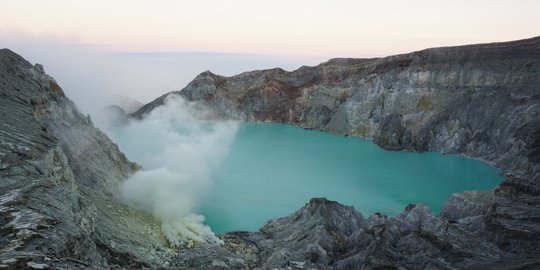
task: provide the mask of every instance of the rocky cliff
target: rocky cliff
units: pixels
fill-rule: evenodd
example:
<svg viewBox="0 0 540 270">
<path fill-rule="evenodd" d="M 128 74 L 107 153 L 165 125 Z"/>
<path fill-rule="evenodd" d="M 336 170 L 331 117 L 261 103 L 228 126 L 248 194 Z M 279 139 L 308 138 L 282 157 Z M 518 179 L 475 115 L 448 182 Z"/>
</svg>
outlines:
<svg viewBox="0 0 540 270">
<path fill-rule="evenodd" d="M 329 266 L 342 269 L 361 268 L 399 268 L 426 269 L 477 268 L 503 269 L 540 267 L 533 254 L 540 252 L 540 147 L 540 37 L 511 42 L 428 49 L 408 54 L 372 59 L 334 59 L 314 67 L 302 67 L 292 72 L 276 69 L 248 72 L 230 77 L 219 76 L 209 71 L 203 72 L 181 91 L 169 93 L 144 106 L 131 116 L 139 118 L 162 104 L 167 97 L 177 95 L 208 107 L 217 119 L 292 123 L 302 127 L 373 139 L 379 146 L 393 150 L 434 151 L 465 155 L 480 159 L 501 168 L 505 176 L 504 182 L 494 190 L 487 192 L 464 192 L 451 197 L 438 217 L 433 216 L 424 206 L 411 206 L 395 219 L 375 215 L 364 221 L 352 214 L 332 215 L 333 210 L 322 210 L 326 215 L 317 215 L 318 221 L 312 223 L 313 215 L 300 215 L 310 209 L 327 208 L 329 204 L 315 200 L 293 216 L 270 223 L 257 234 L 246 237 L 257 244 L 259 264 L 268 267 L 295 267 L 299 265 L 323 268 Z M 347 226 L 327 225 L 343 221 Z"/>
<path fill-rule="evenodd" d="M 539 178 L 540 144 L 540 37 L 512 42 L 485 44 L 431 49 L 405 54 L 376 59 L 334 59 L 314 67 L 303 67 L 291 72 L 277 69 L 247 72 L 231 77 L 219 76 L 208 71 L 200 74 L 184 90 L 169 93 L 142 107 L 134 116 L 140 117 L 162 103 L 168 95 L 180 95 L 188 100 L 202 102 L 212 109 L 218 118 L 230 118 L 251 121 L 282 122 L 292 123 L 305 127 L 341 134 L 371 138 L 382 147 L 395 150 L 435 151 L 472 156 L 496 165 L 517 176 Z"/>
<path fill-rule="evenodd" d="M 540 38 L 516 42 L 435 49 L 380 59 L 338 59 L 313 67 L 304 67 L 291 73 L 280 70 L 255 71 L 228 78 L 205 72 L 200 75 L 182 91 L 168 94 L 143 107 L 133 116 L 140 117 L 162 103 L 167 95 L 180 95 L 209 107 L 217 118 L 237 118 L 255 121 L 287 122 L 346 135 L 365 136 L 390 149 L 433 150 L 464 154 L 486 160 L 503 168 L 507 174 L 505 182 L 495 190 L 484 192 L 471 191 L 453 195 L 446 203 L 441 215 L 434 215 L 424 205 L 410 205 L 398 217 L 386 217 L 376 213 L 366 218 L 351 207 L 323 199 L 314 199 L 289 217 L 273 219 L 258 232 L 234 232 L 223 235 L 224 245 L 203 245 L 187 250 L 171 249 L 159 230 L 159 225 L 147 215 L 127 207 L 115 196 L 117 187 L 137 169 L 102 132 L 94 127 L 89 117 L 82 115 L 54 80 L 43 72 L 43 66 L 31 64 L 9 50 L 0 50 L 0 239 L 0 268 L 68 269 L 87 268 L 258 269 L 525 269 L 540 268 L 540 195 L 538 182 L 539 122 Z"/>
<path fill-rule="evenodd" d="M 45 268 L 58 268 L 71 269 L 91 267 L 96 268 L 106 268 L 121 265 L 125 267 L 162 266 L 173 253 L 159 230 L 159 225 L 149 216 L 126 207 L 114 195 L 119 185 L 138 168 L 137 164 L 130 162 L 112 141 L 103 133 L 94 127 L 89 117 L 81 114 L 53 78 L 45 74 L 42 66 L 38 64 L 33 66 L 23 58 L 4 48 L 0 53 L 0 251 L 0 269 Z"/>
</svg>

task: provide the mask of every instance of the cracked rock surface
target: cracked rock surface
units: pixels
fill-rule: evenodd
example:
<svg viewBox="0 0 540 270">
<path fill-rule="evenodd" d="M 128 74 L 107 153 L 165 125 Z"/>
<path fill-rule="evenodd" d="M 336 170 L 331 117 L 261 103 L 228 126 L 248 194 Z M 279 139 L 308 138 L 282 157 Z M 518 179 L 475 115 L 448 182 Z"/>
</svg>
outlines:
<svg viewBox="0 0 540 270">
<path fill-rule="evenodd" d="M 504 182 L 491 191 L 468 191 L 455 194 L 448 199 L 441 213 L 433 213 L 425 205 L 410 205 L 397 217 L 389 217 L 376 213 L 366 216 L 347 206 L 321 198 L 314 198 L 301 209 L 287 217 L 273 219 L 257 232 L 233 232 L 222 235 L 223 245 L 205 245 L 183 250 L 170 248 L 159 230 L 159 224 L 146 214 L 126 207 L 115 195 L 117 187 L 140 167 L 130 161 L 106 135 L 94 127 L 90 118 L 82 115 L 40 64 L 33 65 L 7 49 L 0 50 L 0 221 L 0 269 L 159 268 L 185 269 L 540 269 L 540 187 L 539 183 L 540 139 L 540 37 L 521 41 L 434 49 L 377 59 L 335 59 L 315 67 L 303 67 L 290 73 L 279 69 L 249 72 L 231 77 L 224 77 L 207 72 L 201 74 L 182 91 L 169 93 L 144 106 L 130 117 L 141 117 L 163 102 L 168 95 L 181 95 L 212 110 L 215 118 L 295 123 L 300 126 L 347 135 L 369 137 L 385 148 L 397 150 L 430 150 L 471 156 L 498 166 L 505 174 Z"/>
<path fill-rule="evenodd" d="M 130 267 L 161 265 L 169 256 L 170 250 L 155 221 L 147 215 L 128 208 L 112 195 L 119 185 L 140 166 L 130 162 L 112 141 L 102 132 L 94 127 L 89 117 L 83 115 L 65 95 L 53 78 L 45 74 L 42 66 L 38 64 L 33 66 L 23 58 L 4 48 L 0 53 L 0 183 L 0 263 L 2 268 L 17 269 L 26 267 L 35 269 L 54 268 L 76 269 L 89 267 L 104 268 L 119 266 Z"/>
<path fill-rule="evenodd" d="M 145 105 L 130 117 L 140 118 L 165 101 L 167 97 L 177 95 L 207 107 L 216 119 L 236 119 L 258 122 L 292 123 L 301 127 L 372 139 L 381 147 L 392 150 L 433 151 L 471 156 L 501 168 L 504 175 L 504 182 L 491 191 L 469 191 L 455 194 L 448 199 L 442 212 L 433 214 L 424 206 L 410 206 L 399 216 L 391 218 L 375 214 L 366 220 L 351 213 L 342 212 L 346 207 L 315 199 L 292 216 L 270 222 L 257 233 L 236 235 L 256 243 L 258 266 L 291 268 L 382 269 L 513 269 L 540 268 L 540 213 L 540 37 L 517 41 L 430 49 L 406 54 L 374 59 L 334 59 L 313 67 L 302 67 L 292 72 L 276 69 L 247 72 L 229 78 L 204 71 L 181 91 L 168 93 Z M 320 207 L 321 211 L 305 212 Z"/>
</svg>

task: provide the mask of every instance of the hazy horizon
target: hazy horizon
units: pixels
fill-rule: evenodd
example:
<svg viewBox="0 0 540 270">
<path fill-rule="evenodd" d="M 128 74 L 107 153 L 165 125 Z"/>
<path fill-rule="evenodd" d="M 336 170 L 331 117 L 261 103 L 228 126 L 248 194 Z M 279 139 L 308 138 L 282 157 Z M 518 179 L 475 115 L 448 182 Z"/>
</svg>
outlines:
<svg viewBox="0 0 540 270">
<path fill-rule="evenodd" d="M 159 0 L 154 1 L 126 0 L 107 1 L 98 0 L 83 4 L 76 1 L 62 0 L 40 1 L 35 0 L 17 1 L 0 0 L 0 34 L 3 40 L 22 39 L 47 39 L 57 44 L 91 46 L 104 51 L 131 52 L 198 51 L 220 53 L 241 53 L 303 57 L 320 57 L 327 58 L 339 56 L 360 57 L 367 55 L 391 55 L 431 47 L 521 39 L 538 35 L 540 22 L 537 18 L 540 2 L 532 0 L 523 0 L 516 3 L 503 0 L 445 1 L 414 0 L 410 1 L 368 1 L 342 0 L 334 2 L 319 0 L 305 0 L 289 1 L 283 0 L 265 1 L 233 0 L 181 1 Z"/>
<path fill-rule="evenodd" d="M 67 94 L 83 112 L 94 114 L 106 106 L 112 104 L 110 98 L 114 96 L 121 96 L 133 99 L 145 104 L 166 93 L 183 89 L 189 82 L 202 72 L 209 70 L 217 74 L 225 76 L 231 76 L 254 70 L 270 69 L 278 67 L 290 71 L 294 70 L 302 66 L 315 66 L 332 58 L 349 57 L 347 56 L 325 57 L 297 57 L 274 55 L 232 53 L 172 51 L 166 52 L 114 52 L 97 50 L 92 46 L 75 46 L 51 44 L 39 40 L 27 43 L 18 41 L 7 43 L 5 47 L 19 54 L 33 64 L 38 63 L 44 65 L 45 71 L 57 81 Z M 389 55 L 367 55 L 359 58 L 385 57 Z M 413 51 L 423 50 L 427 48 L 419 48 Z"/>
<path fill-rule="evenodd" d="M 425 48 L 517 40 L 540 35 L 540 22 L 537 18 L 540 2 L 528 0 L 520 1 L 519 5 L 500 0 L 457 1 L 437 2 L 424 0 L 404 1 L 360 1 L 344 0 L 337 2 L 314 0 L 258 2 L 243 0 L 222 1 L 212 0 L 202 2 L 161 0 L 153 1 L 107 1 L 99 0 L 84 4 L 66 0 L 38 1 L 12 1 L 0 0 L 0 47 L 9 48 L 33 63 L 43 64 L 47 73 L 55 78 L 67 94 L 84 112 L 91 112 L 106 104 L 110 95 L 122 95 L 146 103 L 170 91 L 180 90 L 198 74 L 206 70 L 228 76 L 252 70 L 280 67 L 286 70 L 293 70 L 304 65 L 316 65 L 331 58 L 346 57 L 360 58 L 385 56 L 421 50 Z"/>
<path fill-rule="evenodd" d="M 264 1 L 242 0 L 113 0 L 76 1 L 72 0 L 0 0 L 0 48 L 9 48 L 33 64 L 41 64 L 83 114 L 65 97 L 39 67 L 29 65 L 8 52 L 1 54 L 0 75 L 3 126 L 0 132 L 0 166 L 2 222 L 2 264 L 8 268 L 132 267 L 137 268 L 358 268 L 375 267 L 416 268 L 535 267 L 540 261 L 531 255 L 538 249 L 540 226 L 535 224 L 538 183 L 533 182 L 540 173 L 538 136 L 540 45 L 540 0 L 365 1 L 359 0 L 282 0 Z M 199 74 L 208 70 L 227 77 L 249 71 L 277 68 L 292 71 L 304 66 L 314 66 L 333 58 L 370 58 L 394 56 L 355 66 L 324 66 L 319 70 L 302 70 L 290 78 L 279 73 L 256 73 L 225 81 L 225 92 L 215 90 L 215 81 L 203 76 L 190 87 L 189 101 L 180 95 L 167 95 L 138 118 L 105 106 L 117 104 L 131 113 L 139 108 L 121 100 L 123 96 L 145 104 L 171 91 L 181 91 Z M 431 48 L 513 41 L 536 37 L 528 42 L 437 50 L 411 55 L 404 54 Z"/>
<path fill-rule="evenodd" d="M 146 103 L 168 92 L 180 90 L 199 74 L 207 70 L 225 76 L 230 76 L 253 70 L 267 69 L 279 67 L 291 71 L 305 65 L 316 65 L 329 59 L 310 57 L 290 57 L 266 55 L 231 53 L 195 52 L 110 52 L 97 50 L 91 47 L 61 46 L 44 43 L 12 43 L 7 48 L 19 54 L 33 64 L 39 63 L 43 65 L 47 73 L 55 79 L 64 90 L 68 97 L 75 101 L 79 108 L 86 113 L 94 113 L 102 107 L 110 104 L 107 99 L 112 96 L 119 95 L 131 98 Z"/>
</svg>

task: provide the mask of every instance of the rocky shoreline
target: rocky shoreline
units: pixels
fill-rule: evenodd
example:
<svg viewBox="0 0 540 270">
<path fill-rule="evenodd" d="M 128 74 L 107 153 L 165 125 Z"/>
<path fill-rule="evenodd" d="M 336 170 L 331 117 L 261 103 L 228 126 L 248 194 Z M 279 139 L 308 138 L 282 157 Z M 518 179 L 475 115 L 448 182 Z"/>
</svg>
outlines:
<svg viewBox="0 0 540 270">
<path fill-rule="evenodd" d="M 170 248 L 159 230 L 159 224 L 149 216 L 125 206 L 115 195 L 115 189 L 140 167 L 129 161 L 106 135 L 94 127 L 90 118 L 81 114 L 54 80 L 37 64 L 33 66 L 21 57 L 6 49 L 0 50 L 0 114 L 3 118 L 0 139 L 0 269 L 158 268 L 191 269 L 527 269 L 540 268 L 540 87 L 540 37 L 520 41 L 433 49 L 378 59 L 335 59 L 314 67 L 304 67 L 292 72 L 278 69 L 248 72 L 231 77 L 224 77 L 208 72 L 202 73 L 181 91 L 169 93 L 144 106 L 130 116 L 140 118 L 164 102 L 168 95 L 177 95 L 207 107 L 216 119 L 239 119 L 249 121 L 285 122 L 338 134 L 371 138 L 382 147 L 393 150 L 435 151 L 462 154 L 489 162 L 504 170 L 505 181 L 494 190 L 485 192 L 471 191 L 455 194 L 449 198 L 438 216 L 423 205 L 410 205 L 397 217 L 388 217 L 375 213 L 366 218 L 351 207 L 323 199 L 313 199 L 301 209 L 287 217 L 273 219 L 258 232 L 234 232 L 223 235 L 224 245 L 203 245 L 183 250 Z"/>
<path fill-rule="evenodd" d="M 540 78 L 538 64 L 540 57 L 540 37 L 520 41 L 428 49 L 407 54 L 371 59 L 333 59 L 314 67 L 302 67 L 292 72 L 276 69 L 246 72 L 232 77 L 224 77 L 208 71 L 202 73 L 182 90 L 168 93 L 145 105 L 131 116 L 139 118 L 162 104 L 167 97 L 178 95 L 188 100 L 206 105 L 218 119 L 237 119 L 247 121 L 290 123 L 306 128 L 373 139 L 379 146 L 391 150 L 433 151 L 456 154 L 462 154 L 491 163 L 512 175 L 536 178 L 540 177 L 539 156 L 540 111 L 538 107 Z"/>
</svg>

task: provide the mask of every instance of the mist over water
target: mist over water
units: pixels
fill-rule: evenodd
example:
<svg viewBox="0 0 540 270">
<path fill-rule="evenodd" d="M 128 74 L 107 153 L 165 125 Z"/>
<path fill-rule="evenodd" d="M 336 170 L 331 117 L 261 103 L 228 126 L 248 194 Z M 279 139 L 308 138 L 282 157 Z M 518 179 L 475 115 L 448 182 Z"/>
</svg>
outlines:
<svg viewBox="0 0 540 270">
<path fill-rule="evenodd" d="M 219 233 L 236 230 L 256 231 L 272 218 L 285 216 L 299 209 L 313 197 L 324 197 L 348 205 L 352 205 L 366 216 L 378 212 L 391 216 L 401 213 L 409 203 L 422 203 L 428 205 L 436 215 L 452 193 L 468 190 L 486 190 L 492 188 L 500 182 L 499 170 L 474 159 L 431 152 L 419 153 L 385 151 L 370 141 L 356 138 L 348 138 L 317 131 L 304 130 L 290 125 L 274 124 L 243 124 L 237 134 L 233 143 L 229 154 L 215 174 L 210 195 L 202 211 L 214 232 Z"/>
<path fill-rule="evenodd" d="M 198 242 L 219 243 L 220 240 L 216 238 L 208 226 L 204 225 L 204 217 L 197 213 L 210 188 L 212 176 L 228 153 L 231 144 L 238 128 L 237 122 L 211 122 L 202 120 L 205 112 L 179 98 L 169 98 L 165 105 L 156 109 L 142 121 L 132 121 L 125 127 L 109 130 L 109 133 L 130 159 L 141 164 L 145 168 L 127 180 L 121 188 L 121 194 L 128 204 L 137 209 L 150 213 L 162 223 L 161 227 L 164 234 L 173 246 L 190 246 Z"/>
<path fill-rule="evenodd" d="M 127 126 L 107 131 L 130 159 L 143 165 L 144 170 L 133 175 L 121 188 L 122 195 L 128 204 L 140 210 L 150 213 L 162 223 L 162 232 L 172 244 L 178 246 L 190 246 L 198 242 L 221 243 L 214 234 L 239 230 L 256 231 L 270 219 L 287 215 L 299 209 L 313 197 L 325 197 L 354 207 L 365 215 L 377 212 L 392 216 L 398 214 L 410 203 L 426 203 L 435 213 L 439 212 L 444 202 L 452 193 L 467 190 L 483 190 L 492 188 L 501 181 L 496 168 L 472 159 L 435 153 L 414 153 L 385 151 L 370 141 L 333 135 L 322 132 L 304 130 L 293 126 L 280 124 L 242 124 L 235 122 L 217 122 L 202 120 L 207 119 L 205 111 L 179 98 L 169 98 L 165 105 L 156 109 L 142 121 L 130 121 Z"/>
</svg>

